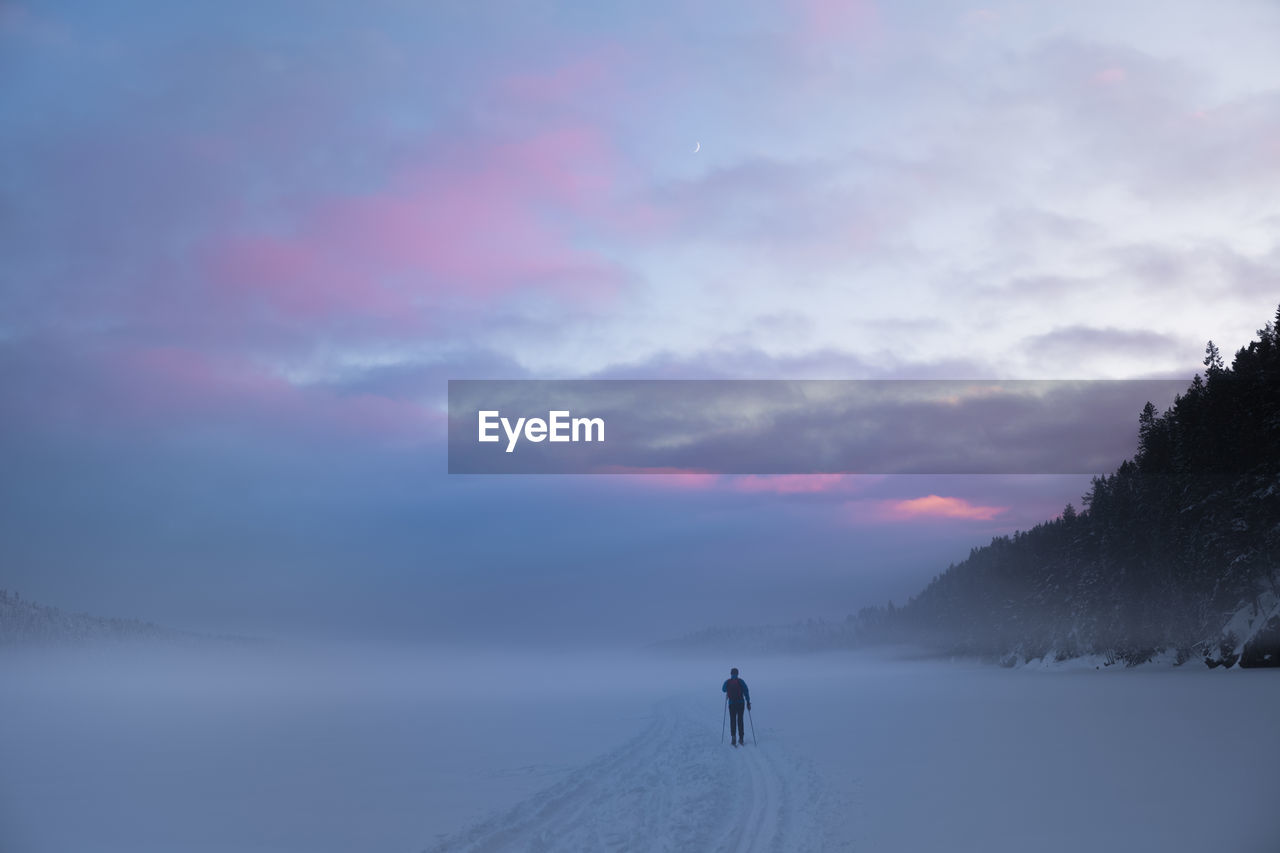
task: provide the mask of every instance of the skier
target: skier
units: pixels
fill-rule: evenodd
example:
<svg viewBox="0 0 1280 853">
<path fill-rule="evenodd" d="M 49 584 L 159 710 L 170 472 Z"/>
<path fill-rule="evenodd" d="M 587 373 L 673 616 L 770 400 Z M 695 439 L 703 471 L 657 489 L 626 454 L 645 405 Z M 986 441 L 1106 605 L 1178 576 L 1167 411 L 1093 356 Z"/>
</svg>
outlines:
<svg viewBox="0 0 1280 853">
<path fill-rule="evenodd" d="M 732 740 L 732 745 L 737 746 L 740 742 L 745 746 L 744 711 L 744 702 L 746 710 L 750 710 L 750 694 L 746 682 L 739 678 L 737 668 L 732 668 L 730 678 L 723 683 L 722 690 L 726 695 L 729 714 L 729 728 Z"/>
</svg>

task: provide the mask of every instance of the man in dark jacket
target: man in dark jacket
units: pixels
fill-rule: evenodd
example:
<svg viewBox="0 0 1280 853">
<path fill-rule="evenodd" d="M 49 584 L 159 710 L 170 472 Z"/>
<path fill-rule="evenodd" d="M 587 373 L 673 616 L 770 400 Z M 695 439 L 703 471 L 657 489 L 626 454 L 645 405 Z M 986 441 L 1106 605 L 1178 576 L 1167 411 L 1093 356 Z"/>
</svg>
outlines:
<svg viewBox="0 0 1280 853">
<path fill-rule="evenodd" d="M 744 703 L 746 710 L 750 710 L 750 695 L 746 682 L 739 678 L 737 668 L 732 668 L 730 678 L 723 683 L 722 690 L 726 695 L 728 706 L 730 735 L 733 739 L 732 743 L 735 747 L 740 743 L 745 745 L 744 712 Z"/>
</svg>

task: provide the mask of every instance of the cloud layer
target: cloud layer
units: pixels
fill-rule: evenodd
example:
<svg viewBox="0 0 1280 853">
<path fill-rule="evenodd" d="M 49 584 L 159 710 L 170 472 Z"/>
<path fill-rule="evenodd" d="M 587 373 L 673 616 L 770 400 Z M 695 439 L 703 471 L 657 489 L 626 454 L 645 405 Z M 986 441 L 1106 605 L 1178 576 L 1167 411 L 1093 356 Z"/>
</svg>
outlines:
<svg viewBox="0 0 1280 853">
<path fill-rule="evenodd" d="M 1209 337 L 1229 353 L 1274 311 L 1280 258 L 1274 198 L 1280 196 L 1280 11 L 1267 2 L 1120 4 L 1094 1 L 1052 6 L 797 2 L 669 4 L 603 11 L 578 4 L 282 4 L 230 14 L 225 4 L 75 6 L 0 3 L 0 449 L 18 464 L 3 477 L 2 582 L 73 609 L 154 599 L 153 617 L 189 598 L 234 616 L 246 596 L 217 590 L 224 573 L 262 597 L 268 617 L 303 599 L 314 622 L 354 600 L 365 624 L 417 625 L 410 602 L 427 602 L 441 624 L 496 595 L 543 603 L 548 620 L 575 612 L 571 592 L 605 613 L 631 601 L 652 620 L 672 598 L 640 595 L 653 568 L 688 596 L 680 627 L 696 627 L 730 574 L 744 580 L 739 605 L 765 619 L 769 600 L 806 613 L 909 592 L 951 554 L 1079 496 L 1081 478 L 1037 481 L 1035 500 L 1017 497 L 1027 482 L 694 475 L 714 448 L 704 434 L 686 452 L 626 460 L 650 476 L 481 486 L 446 476 L 446 379 L 1190 379 Z M 999 425 L 1011 459 L 1039 448 L 1080 458 L 1080 428 L 1053 428 L 1061 410 L 1037 412 L 985 402 L 957 409 L 958 426 Z M 741 449 L 762 459 L 780 434 L 762 428 Z M 570 570 L 543 556 L 557 552 L 611 573 Z M 774 426 L 805 430 L 817 410 Z M 1064 404 L 1085 424 L 1095 409 Z"/>
</svg>

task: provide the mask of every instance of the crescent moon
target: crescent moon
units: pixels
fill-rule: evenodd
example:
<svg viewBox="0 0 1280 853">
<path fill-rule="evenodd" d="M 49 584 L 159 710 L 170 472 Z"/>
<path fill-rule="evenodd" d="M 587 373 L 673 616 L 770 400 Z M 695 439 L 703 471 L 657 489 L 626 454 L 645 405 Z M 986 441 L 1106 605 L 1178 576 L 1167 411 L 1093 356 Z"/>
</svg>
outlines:
<svg viewBox="0 0 1280 853">
<path fill-rule="evenodd" d="M 700 141 L 696 142 L 695 143 L 695 148 L 693 153 L 698 153 L 700 150 Z"/>
</svg>

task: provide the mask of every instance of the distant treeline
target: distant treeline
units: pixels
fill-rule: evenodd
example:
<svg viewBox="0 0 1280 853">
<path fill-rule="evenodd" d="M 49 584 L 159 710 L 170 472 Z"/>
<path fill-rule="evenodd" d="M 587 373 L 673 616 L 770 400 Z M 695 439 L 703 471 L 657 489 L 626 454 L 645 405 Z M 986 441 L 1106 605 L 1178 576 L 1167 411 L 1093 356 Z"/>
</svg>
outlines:
<svg viewBox="0 0 1280 853">
<path fill-rule="evenodd" d="M 71 613 L 24 599 L 16 592 L 0 589 L 0 648 L 7 646 L 57 645 L 104 641 L 183 643 L 200 643 L 209 642 L 242 644 L 258 642 L 249 638 L 226 636 L 216 637 L 175 630 L 135 619 L 105 618 L 82 613 Z"/>
<path fill-rule="evenodd" d="M 1227 367 L 1212 340 L 1206 349 L 1205 369 L 1163 414 L 1149 402 L 1139 416 L 1139 443 L 1135 456 L 1109 476 L 1095 477 L 1079 511 L 1069 503 L 1059 518 L 974 549 L 965 560 L 951 566 L 904 606 L 866 609 L 855 618 L 862 640 L 924 642 L 950 653 L 1025 659 L 1099 654 L 1132 664 L 1145 661 L 1161 650 L 1176 650 L 1179 662 L 1196 657 L 1212 665 L 1280 665 L 1280 333 L 1280 310 Z"/>
<path fill-rule="evenodd" d="M 128 619 L 105 619 L 82 613 L 73 614 L 23 599 L 18 593 L 0 589 L 0 645 L 7 645 L 104 639 L 161 639 L 169 637 L 173 633 L 151 623 Z"/>
</svg>

